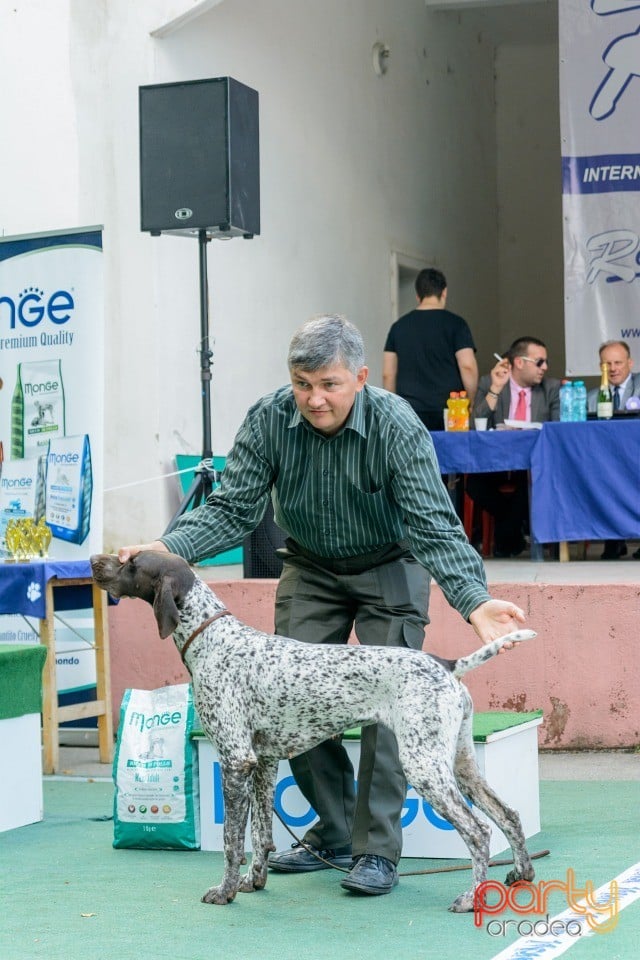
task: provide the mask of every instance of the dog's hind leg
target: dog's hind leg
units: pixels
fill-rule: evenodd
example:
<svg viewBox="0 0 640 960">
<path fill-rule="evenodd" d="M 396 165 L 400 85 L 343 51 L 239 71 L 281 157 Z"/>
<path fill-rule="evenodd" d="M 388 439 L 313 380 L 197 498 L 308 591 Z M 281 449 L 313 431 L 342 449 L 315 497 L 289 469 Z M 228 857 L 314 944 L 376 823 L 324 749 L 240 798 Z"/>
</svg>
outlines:
<svg viewBox="0 0 640 960">
<path fill-rule="evenodd" d="M 508 886 L 520 880 L 533 881 L 535 873 L 532 862 L 526 847 L 525 838 L 519 814 L 502 801 L 483 778 L 477 764 L 471 736 L 471 717 L 463 720 L 455 762 L 454 773 L 461 791 L 501 829 L 509 842 L 513 853 L 514 868 L 507 876 L 505 882 Z"/>
<path fill-rule="evenodd" d="M 435 730 L 431 729 L 427 743 L 419 732 L 411 731 L 399 742 L 401 761 L 408 781 L 419 794 L 427 800 L 438 815 L 449 822 L 457 830 L 469 850 L 472 862 L 473 881 L 471 888 L 460 895 L 448 908 L 453 912 L 471 912 L 474 907 L 474 889 L 486 879 L 489 859 L 490 827 L 467 804 L 457 785 L 451 766 L 455 744 L 450 737 L 437 736 Z"/>
<path fill-rule="evenodd" d="M 240 892 L 249 892 L 265 887 L 267 876 L 267 861 L 269 853 L 275 851 L 272 835 L 273 803 L 278 764 L 278 760 L 267 760 L 260 758 L 253 774 L 252 785 L 251 816 L 251 836 L 253 852 L 250 868 L 241 881 Z"/>
<path fill-rule="evenodd" d="M 257 763 L 256 756 L 252 753 L 242 762 L 221 757 L 221 761 L 225 814 L 223 831 L 224 845 L 224 873 L 220 884 L 209 889 L 202 898 L 202 902 L 223 905 L 232 901 L 241 886 L 240 865 L 246 862 L 244 843 L 249 810 L 252 776 Z"/>
<path fill-rule="evenodd" d="M 472 886 L 456 898 L 448 909 L 453 912 L 471 912 L 474 908 L 474 892 L 477 886 L 486 879 L 489 860 L 490 828 L 466 803 L 455 782 L 453 775 L 442 776 L 443 770 L 417 784 L 414 777 L 410 781 L 416 790 L 429 801 L 434 811 L 456 829 L 467 846 L 472 860 Z"/>
</svg>

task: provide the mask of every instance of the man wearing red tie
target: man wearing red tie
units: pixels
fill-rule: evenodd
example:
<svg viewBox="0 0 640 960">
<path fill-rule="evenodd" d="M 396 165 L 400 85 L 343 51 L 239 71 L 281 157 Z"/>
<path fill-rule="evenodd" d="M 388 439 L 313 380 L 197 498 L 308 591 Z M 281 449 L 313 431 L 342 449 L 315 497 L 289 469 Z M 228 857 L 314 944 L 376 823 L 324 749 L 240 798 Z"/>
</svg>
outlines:
<svg viewBox="0 0 640 960">
<path fill-rule="evenodd" d="M 496 363 L 489 374 L 480 378 L 473 409 L 473 417 L 487 417 L 489 429 L 504 424 L 504 420 L 520 420 L 530 422 L 541 422 L 560 419 L 559 380 L 545 376 L 549 366 L 546 345 L 538 338 L 526 336 L 514 341 L 502 359 Z M 495 538 L 494 557 L 518 556 L 525 547 L 524 534 L 528 526 L 528 498 L 526 471 L 511 471 L 507 473 L 479 474 L 468 477 L 467 492 L 480 507 L 489 511 L 495 517 Z"/>
</svg>

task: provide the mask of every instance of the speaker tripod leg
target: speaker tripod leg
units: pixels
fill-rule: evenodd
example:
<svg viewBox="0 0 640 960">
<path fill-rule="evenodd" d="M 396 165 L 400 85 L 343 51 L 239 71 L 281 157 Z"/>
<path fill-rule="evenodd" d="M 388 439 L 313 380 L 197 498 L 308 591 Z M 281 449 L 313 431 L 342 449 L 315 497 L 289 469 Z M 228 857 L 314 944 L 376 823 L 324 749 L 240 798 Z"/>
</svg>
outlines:
<svg viewBox="0 0 640 960">
<path fill-rule="evenodd" d="M 176 525 L 179 518 L 191 508 L 195 508 L 204 503 L 212 491 L 215 484 L 220 480 L 216 470 L 202 463 L 196 468 L 194 478 L 191 484 L 170 521 L 164 533 L 170 533 Z"/>
</svg>

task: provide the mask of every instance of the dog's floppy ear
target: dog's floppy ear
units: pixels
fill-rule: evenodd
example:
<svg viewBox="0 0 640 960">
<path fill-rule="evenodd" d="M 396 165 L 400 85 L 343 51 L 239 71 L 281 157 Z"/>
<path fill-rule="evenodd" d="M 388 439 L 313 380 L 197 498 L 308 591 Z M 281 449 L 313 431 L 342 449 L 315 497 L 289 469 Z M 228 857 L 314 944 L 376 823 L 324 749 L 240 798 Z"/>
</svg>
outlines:
<svg viewBox="0 0 640 960">
<path fill-rule="evenodd" d="M 165 638 L 172 634 L 178 625 L 179 619 L 179 612 L 174 598 L 173 581 L 171 577 L 167 576 L 163 576 L 156 590 L 153 604 L 153 608 L 161 638 Z"/>
</svg>

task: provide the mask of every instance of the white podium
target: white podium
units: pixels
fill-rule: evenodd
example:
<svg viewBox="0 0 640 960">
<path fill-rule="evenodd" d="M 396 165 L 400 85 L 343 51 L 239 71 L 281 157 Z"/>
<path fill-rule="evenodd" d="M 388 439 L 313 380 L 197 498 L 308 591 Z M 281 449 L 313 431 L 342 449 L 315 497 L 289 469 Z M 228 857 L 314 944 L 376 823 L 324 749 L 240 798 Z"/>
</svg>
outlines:
<svg viewBox="0 0 640 960">
<path fill-rule="evenodd" d="M 519 812 L 526 838 L 540 831 L 537 727 L 542 723 L 542 710 L 526 714 L 486 713 L 474 717 L 474 745 L 480 770 L 490 785 L 505 802 Z M 403 857 L 426 858 L 469 858 L 468 849 L 454 828 L 435 813 L 430 806 L 409 787 L 402 816 L 403 836 Z M 201 849 L 219 851 L 223 849 L 223 831 L 224 809 L 221 772 L 216 750 L 204 737 L 196 737 L 199 766 Z M 287 760 L 279 763 L 274 808 L 298 837 L 318 818 L 298 789 Z M 273 825 L 274 843 L 279 850 L 289 846 L 294 840 L 275 815 Z M 501 831 L 491 822 L 492 831 L 490 849 L 491 856 L 506 849 L 508 842 Z M 360 740 L 345 738 L 344 743 L 357 774 L 360 752 Z M 247 827 L 246 850 L 251 851 L 250 835 Z"/>
<path fill-rule="evenodd" d="M 3 781 L 0 797 L 0 833 L 43 820 L 42 755 L 40 725 L 40 712 L 42 708 L 42 673 L 47 651 L 38 645 L 0 644 L 0 765 Z"/>
</svg>

